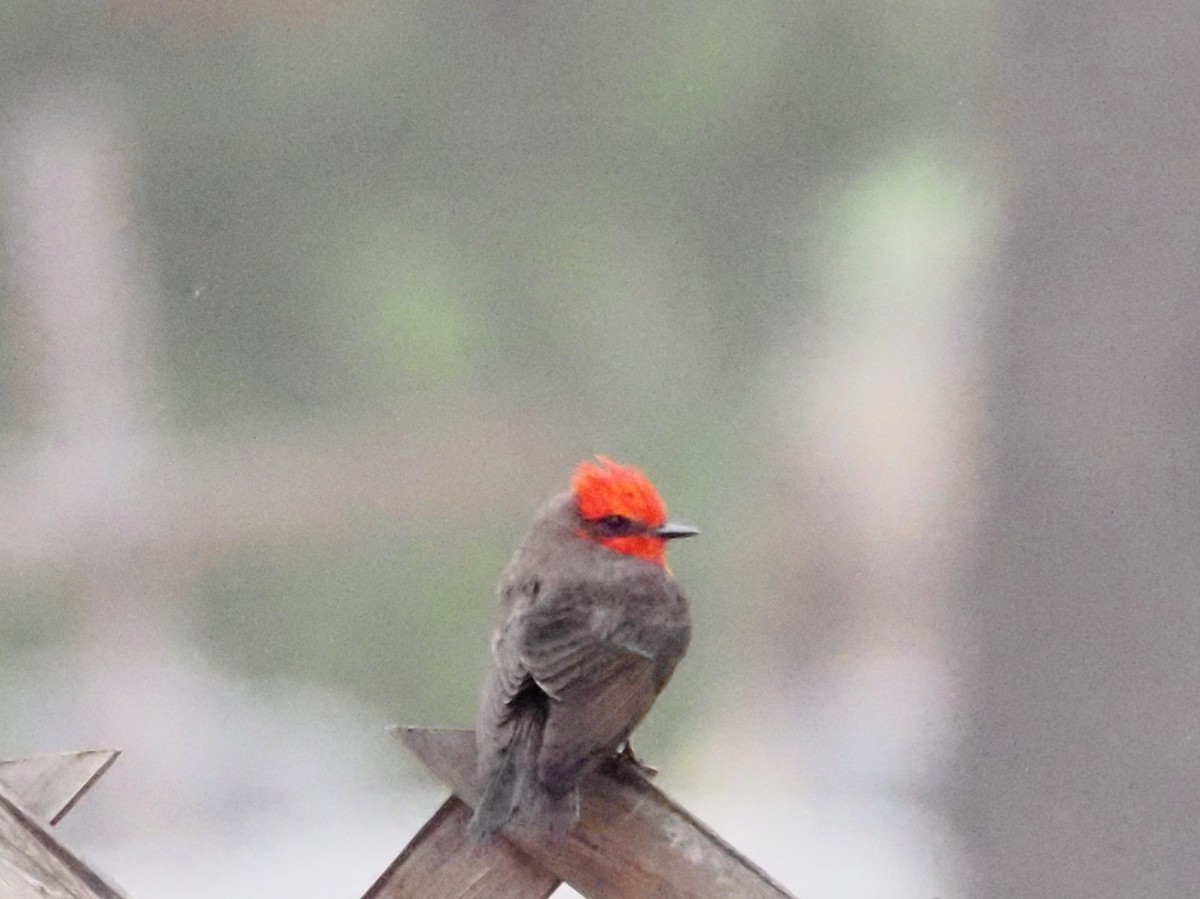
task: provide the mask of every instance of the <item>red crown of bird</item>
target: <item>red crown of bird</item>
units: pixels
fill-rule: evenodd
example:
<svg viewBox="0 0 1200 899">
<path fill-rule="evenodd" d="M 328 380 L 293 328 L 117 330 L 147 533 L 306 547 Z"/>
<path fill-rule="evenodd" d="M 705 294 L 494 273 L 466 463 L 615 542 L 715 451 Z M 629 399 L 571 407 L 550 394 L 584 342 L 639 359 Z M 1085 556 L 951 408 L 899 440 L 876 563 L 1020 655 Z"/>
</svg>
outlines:
<svg viewBox="0 0 1200 899">
<path fill-rule="evenodd" d="M 595 462 L 585 460 L 577 466 L 572 479 L 572 488 L 581 516 L 590 522 L 624 519 L 630 523 L 633 533 L 624 533 L 612 536 L 580 534 L 611 549 L 661 565 L 665 565 L 665 543 L 671 534 L 654 533 L 668 523 L 666 505 L 651 482 L 640 470 L 597 454 Z"/>
</svg>

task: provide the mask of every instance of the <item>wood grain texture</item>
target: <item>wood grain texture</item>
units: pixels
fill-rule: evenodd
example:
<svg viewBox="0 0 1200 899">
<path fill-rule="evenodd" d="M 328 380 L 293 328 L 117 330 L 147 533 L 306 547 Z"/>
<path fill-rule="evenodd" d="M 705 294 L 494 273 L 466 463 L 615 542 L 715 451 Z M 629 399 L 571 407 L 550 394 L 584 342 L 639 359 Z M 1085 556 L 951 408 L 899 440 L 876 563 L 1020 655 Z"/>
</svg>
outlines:
<svg viewBox="0 0 1200 899">
<path fill-rule="evenodd" d="M 452 794 L 366 894 L 363 899 L 424 899 L 429 896 L 444 899 L 546 899 L 561 883 L 560 879 L 540 866 L 512 844 L 502 840 L 480 843 L 471 841 L 466 835 L 466 825 L 472 810 Z"/>
<path fill-rule="evenodd" d="M 62 818 L 112 764 L 120 753 L 116 750 L 88 750 L 35 756 L 27 758 L 0 761 L 0 784 L 22 808 L 41 821 L 56 825 Z"/>
<path fill-rule="evenodd" d="M 100 877 L 49 834 L 43 825 L 27 812 L 0 788 L 0 896 L 4 899 L 121 899 L 121 894 L 103 881 Z"/>
<path fill-rule="evenodd" d="M 633 766 L 613 764 L 582 782 L 582 818 L 564 846 L 554 848 L 535 836 L 512 831 L 496 842 L 510 841 L 532 859 L 591 899 L 726 899 L 733 896 L 749 899 L 790 899 L 790 895 L 753 864 L 651 784 Z M 471 731 L 398 729 L 398 736 L 431 771 L 469 805 L 478 800 L 474 736 Z"/>
</svg>

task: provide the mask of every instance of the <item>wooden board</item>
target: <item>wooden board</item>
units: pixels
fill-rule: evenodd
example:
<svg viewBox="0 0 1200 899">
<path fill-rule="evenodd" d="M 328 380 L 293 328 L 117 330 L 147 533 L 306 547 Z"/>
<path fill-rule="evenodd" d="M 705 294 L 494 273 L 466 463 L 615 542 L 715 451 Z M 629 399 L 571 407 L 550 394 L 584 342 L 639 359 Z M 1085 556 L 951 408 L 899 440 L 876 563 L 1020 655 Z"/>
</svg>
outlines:
<svg viewBox="0 0 1200 899">
<path fill-rule="evenodd" d="M 0 896 L 4 899 L 121 899 L 121 894 L 47 832 L 50 823 L 58 821 L 112 763 L 118 754 L 114 751 L 87 751 L 0 762 Z"/>
<path fill-rule="evenodd" d="M 35 756 L 27 758 L 0 761 L 0 785 L 27 811 L 40 820 L 55 825 L 108 769 L 120 754 L 118 750 L 88 750 Z"/>
<path fill-rule="evenodd" d="M 514 832 L 485 845 L 492 854 L 507 843 L 590 899 L 726 899 L 732 895 L 748 899 L 791 899 L 788 892 L 658 789 L 631 765 L 612 765 L 582 783 L 582 818 L 563 847 L 551 847 L 534 835 Z M 478 800 L 474 735 L 471 731 L 398 729 L 398 736 L 413 753 L 468 806 Z M 463 866 L 462 877 L 488 879 L 481 863 Z M 464 893 L 455 881 L 459 891 L 441 895 L 494 895 L 486 892 Z M 445 851 L 461 853 L 461 843 L 449 842 Z M 506 895 L 545 896 L 532 891 Z"/>
<path fill-rule="evenodd" d="M 466 835 L 466 825 L 472 810 L 452 794 L 367 893 L 363 899 L 425 899 L 430 896 L 445 899 L 546 899 L 561 883 L 560 879 L 543 868 L 510 843 L 500 840 L 487 843 L 474 842 Z"/>
</svg>

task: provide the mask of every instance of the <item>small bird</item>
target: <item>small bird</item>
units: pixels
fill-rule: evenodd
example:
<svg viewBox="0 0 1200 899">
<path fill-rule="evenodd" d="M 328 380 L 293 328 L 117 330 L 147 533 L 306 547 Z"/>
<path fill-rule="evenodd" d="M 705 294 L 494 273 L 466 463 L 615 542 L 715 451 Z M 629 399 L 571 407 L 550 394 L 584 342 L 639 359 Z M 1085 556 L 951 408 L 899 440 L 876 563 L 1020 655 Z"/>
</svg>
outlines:
<svg viewBox="0 0 1200 899">
<path fill-rule="evenodd" d="M 491 642 L 491 665 L 484 682 L 477 722 L 478 773 L 483 792 L 468 829 L 475 839 L 487 839 L 512 823 L 554 841 L 564 840 L 579 818 L 578 781 L 602 762 L 618 754 L 666 684 L 689 645 L 690 621 L 686 598 L 665 563 L 666 541 L 698 534 L 697 529 L 667 522 L 665 505 L 649 479 L 638 469 L 599 456 L 576 466 L 570 490 L 547 500 L 502 576 L 498 589 L 499 617 Z"/>
</svg>

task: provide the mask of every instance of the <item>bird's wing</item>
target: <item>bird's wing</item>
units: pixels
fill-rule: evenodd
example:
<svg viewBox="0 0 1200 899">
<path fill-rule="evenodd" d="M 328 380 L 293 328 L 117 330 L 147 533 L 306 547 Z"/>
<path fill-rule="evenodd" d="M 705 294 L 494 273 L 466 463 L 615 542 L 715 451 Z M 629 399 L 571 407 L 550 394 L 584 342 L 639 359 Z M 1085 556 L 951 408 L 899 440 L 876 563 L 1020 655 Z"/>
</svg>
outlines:
<svg viewBox="0 0 1200 899">
<path fill-rule="evenodd" d="M 523 666 L 553 699 L 574 684 L 594 679 L 599 672 L 618 662 L 623 652 L 657 663 L 670 662 L 670 668 L 685 653 L 690 633 L 687 604 L 677 583 L 659 567 L 631 561 L 617 564 L 606 578 L 569 582 L 544 593 L 520 615 L 522 629 L 518 639 Z"/>
<path fill-rule="evenodd" d="M 587 587 L 581 585 L 547 597 L 545 602 L 530 610 L 522 622 L 520 649 L 522 666 L 548 696 L 555 700 L 584 700 L 582 693 L 598 680 L 608 679 L 628 665 L 652 661 L 653 653 L 647 647 L 625 646 L 617 637 L 620 613 L 611 603 L 598 602 Z"/>
<path fill-rule="evenodd" d="M 581 774 L 594 767 L 597 762 L 614 753 L 648 712 L 659 691 L 655 683 L 654 662 L 634 653 L 618 650 L 597 678 L 574 685 L 568 698 L 550 704 L 538 760 L 538 778 L 551 792 L 561 792 L 576 784 Z"/>
<path fill-rule="evenodd" d="M 628 681 L 630 670 L 654 665 L 646 650 L 628 649 L 613 640 L 615 627 L 605 619 L 615 617 L 615 611 L 596 607 L 583 589 L 542 596 L 537 603 L 525 602 L 503 621 L 494 638 L 492 663 L 485 684 L 479 722 L 481 738 L 492 738 L 498 746 L 506 744 L 513 717 L 535 691 L 556 704 L 589 705 L 595 701 L 595 693 L 603 686 Z"/>
<path fill-rule="evenodd" d="M 492 664 L 485 682 L 485 700 L 480 713 L 486 716 L 497 726 L 503 724 L 508 717 L 515 700 L 533 684 L 533 677 L 523 656 L 525 617 L 522 613 L 507 617 L 499 626 L 493 638 Z"/>
<path fill-rule="evenodd" d="M 580 769 L 598 754 L 612 752 L 647 712 L 686 648 L 688 632 L 686 608 L 674 582 L 662 576 L 630 579 L 615 590 L 611 584 L 595 588 L 582 583 L 547 596 L 524 617 L 520 655 L 526 672 L 551 699 L 539 766 L 539 777 L 548 785 L 573 783 Z"/>
</svg>

